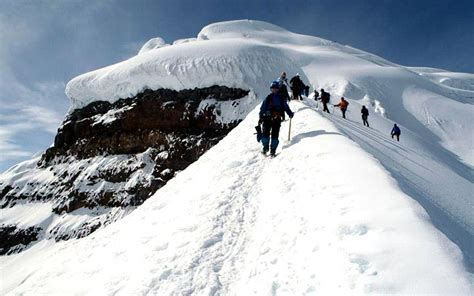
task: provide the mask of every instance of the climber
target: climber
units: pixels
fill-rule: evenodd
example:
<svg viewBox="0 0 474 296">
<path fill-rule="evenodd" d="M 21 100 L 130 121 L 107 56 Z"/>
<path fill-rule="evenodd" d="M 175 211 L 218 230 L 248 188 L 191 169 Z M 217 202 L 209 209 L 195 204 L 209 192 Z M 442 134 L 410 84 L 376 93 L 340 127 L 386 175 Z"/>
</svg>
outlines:
<svg viewBox="0 0 474 296">
<path fill-rule="evenodd" d="M 282 97 L 289 102 L 290 98 L 287 88 L 288 84 L 288 81 L 286 77 L 286 72 L 283 71 L 280 76 L 277 80 L 279 83 L 279 92 Z"/>
<path fill-rule="evenodd" d="M 349 104 L 349 102 L 344 99 L 346 98 L 342 97 L 341 98 L 341 99 L 339 103 L 333 106 L 335 107 L 339 107 L 342 113 L 343 118 L 346 118 L 345 115 L 347 108 Z"/>
<path fill-rule="evenodd" d="M 391 136 L 393 140 L 394 136 L 396 136 L 397 140 L 398 142 L 399 140 L 399 138 L 401 134 L 401 130 L 400 129 L 397 125 L 398 124 L 394 124 L 394 125 L 391 131 Z"/>
<path fill-rule="evenodd" d="M 315 87 L 314 92 L 314 100 L 318 101 L 317 100 L 319 99 L 319 93 Z"/>
<path fill-rule="evenodd" d="M 308 85 L 304 85 L 304 94 L 307 98 L 309 95 L 309 91 L 310 87 Z"/>
<path fill-rule="evenodd" d="M 367 119 L 368 119 L 369 112 L 367 108 L 363 105 L 361 110 L 362 118 L 364 126 L 367 125 L 365 126 L 369 127 L 369 124 Z"/>
<path fill-rule="evenodd" d="M 327 105 L 329 103 L 330 99 L 330 95 L 327 91 L 326 93 L 322 87 L 321 89 L 321 94 L 320 99 L 323 105 L 323 111 L 330 113 L 328 108 Z"/>
<path fill-rule="evenodd" d="M 259 115 L 259 123 L 263 124 L 262 136 L 261 140 L 263 145 L 263 153 L 266 154 L 270 150 L 270 155 L 274 156 L 279 143 L 279 132 L 282 120 L 284 116 L 285 111 L 291 119 L 294 114 L 290 109 L 286 101 L 279 92 L 280 85 L 278 81 L 273 81 L 270 88 L 271 92 L 262 103 Z M 271 135 L 271 144 L 270 141 L 270 133 Z"/>
<path fill-rule="evenodd" d="M 286 77 L 286 73 L 284 70 L 280 75 L 277 80 L 279 82 L 280 86 L 280 87 L 285 84 L 288 85 L 288 79 Z"/>
<path fill-rule="evenodd" d="M 299 73 L 297 73 L 296 76 L 292 77 L 290 81 L 292 93 L 293 93 L 292 98 L 292 99 L 296 100 L 298 99 L 302 100 L 301 92 L 303 91 L 304 85 L 300 77 Z"/>
</svg>

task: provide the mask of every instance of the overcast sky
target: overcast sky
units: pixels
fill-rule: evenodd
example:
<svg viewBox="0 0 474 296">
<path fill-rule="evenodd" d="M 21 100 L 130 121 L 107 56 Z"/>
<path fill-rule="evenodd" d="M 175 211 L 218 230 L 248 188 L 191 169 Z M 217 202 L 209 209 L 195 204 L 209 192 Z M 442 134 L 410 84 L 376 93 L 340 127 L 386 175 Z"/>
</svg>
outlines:
<svg viewBox="0 0 474 296">
<path fill-rule="evenodd" d="M 172 1 L 130 0 L 0 0 L 0 173 L 12 165 L 51 145 L 57 128 L 69 107 L 69 102 L 64 93 L 64 85 L 75 76 L 122 60 L 133 56 L 148 39 L 159 36 L 169 43 L 177 39 L 195 37 L 202 27 L 213 22 L 238 19 L 253 19 L 271 22 L 294 32 L 321 37 L 377 54 L 393 62 L 405 65 L 438 67 L 454 71 L 474 72 L 474 1 L 402 0 L 364 0 L 262 1 L 252 0 L 234 1 L 216 0 Z"/>
</svg>

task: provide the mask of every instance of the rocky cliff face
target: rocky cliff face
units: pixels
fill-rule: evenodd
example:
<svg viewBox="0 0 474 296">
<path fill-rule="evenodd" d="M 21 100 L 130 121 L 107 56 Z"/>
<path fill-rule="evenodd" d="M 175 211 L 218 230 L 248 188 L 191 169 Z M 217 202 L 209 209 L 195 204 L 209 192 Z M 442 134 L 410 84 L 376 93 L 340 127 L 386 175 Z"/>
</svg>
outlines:
<svg viewBox="0 0 474 296">
<path fill-rule="evenodd" d="M 2 253 L 20 250 L 30 242 L 40 238 L 61 240 L 86 236 L 101 227 L 122 217 L 141 204 L 178 172 L 196 160 L 206 151 L 224 137 L 242 118 L 237 115 L 223 120 L 223 113 L 228 114 L 237 109 L 250 92 L 245 90 L 218 86 L 199 89 L 176 91 L 166 89 L 146 90 L 135 97 L 119 100 L 113 103 L 99 101 L 72 112 L 66 117 L 56 136 L 54 146 L 48 149 L 34 165 L 15 168 L 6 172 L 7 177 L 0 179 L 0 206 L 15 212 L 15 208 L 20 208 L 30 204 L 47 204 L 51 209 L 48 215 L 44 214 L 29 225 L 19 225 L 14 222 L 4 222 L 0 227 L 1 238 L 9 242 L 2 245 Z"/>
</svg>

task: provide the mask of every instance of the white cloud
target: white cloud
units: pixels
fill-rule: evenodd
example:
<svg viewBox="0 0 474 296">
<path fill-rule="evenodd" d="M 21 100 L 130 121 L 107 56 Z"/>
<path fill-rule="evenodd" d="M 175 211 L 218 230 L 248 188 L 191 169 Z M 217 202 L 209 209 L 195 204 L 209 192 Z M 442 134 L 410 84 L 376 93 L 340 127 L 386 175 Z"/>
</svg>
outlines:
<svg viewBox="0 0 474 296">
<path fill-rule="evenodd" d="M 83 71 L 84 67 L 70 68 L 74 65 L 87 64 L 92 69 L 95 65 L 86 54 L 91 51 L 102 54 L 103 48 L 96 49 L 101 43 L 97 42 L 91 47 L 91 40 L 103 37 L 96 26 L 104 25 L 102 15 L 112 15 L 120 17 L 121 9 L 114 0 L 90 1 L 85 0 L 71 1 L 56 1 L 52 0 L 36 1 L 0 1 L 0 173 L 9 166 L 45 149 L 53 143 L 55 134 L 69 107 L 69 103 L 64 93 L 65 84 L 71 78 L 66 75 L 76 75 L 78 70 Z M 135 55 L 141 45 L 132 43 L 123 47 L 121 51 Z M 57 59 L 49 59 L 49 55 L 56 55 L 62 57 Z M 102 55 L 108 56 L 108 51 Z"/>
<path fill-rule="evenodd" d="M 32 127 L 27 124 L 8 124 L 6 125 L 0 125 L 0 163 L 9 160 L 16 159 L 16 158 L 29 156 L 32 154 L 28 151 L 26 151 L 20 146 L 15 144 L 13 139 L 16 133 L 18 132 Z"/>
<path fill-rule="evenodd" d="M 56 82 L 43 82 L 39 84 L 33 89 L 29 88 L 15 80 L 13 76 L 8 76 L 4 83 L 0 82 L 0 172 L 8 168 L 8 166 L 29 157 L 37 152 L 46 148 L 52 143 L 57 130 L 65 114 L 67 104 L 58 104 L 57 101 L 64 97 L 63 91 L 64 83 Z"/>
</svg>

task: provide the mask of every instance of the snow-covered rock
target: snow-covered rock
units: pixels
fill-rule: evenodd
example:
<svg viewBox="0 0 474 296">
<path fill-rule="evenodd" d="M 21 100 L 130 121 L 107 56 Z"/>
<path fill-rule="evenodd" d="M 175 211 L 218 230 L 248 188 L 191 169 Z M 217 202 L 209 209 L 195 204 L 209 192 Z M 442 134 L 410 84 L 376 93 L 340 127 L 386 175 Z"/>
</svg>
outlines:
<svg viewBox="0 0 474 296">
<path fill-rule="evenodd" d="M 246 105 L 253 101 L 248 91 L 216 86 L 209 88 L 177 91 L 171 90 L 147 90 L 136 97 L 113 102 L 95 102 L 83 108 L 75 110 L 68 115 L 56 136 L 54 146 L 48 149 L 43 155 L 12 168 L 0 175 L 0 213 L 6 217 L 0 220 L 0 237 L 7 238 L 8 244 L 0 245 L 0 254 L 20 251 L 31 242 L 43 239 L 60 240 L 83 237 L 104 226 L 122 217 L 141 204 L 178 172 L 185 168 L 221 139 L 246 116 Z M 28 220 L 33 208 L 38 208 L 38 214 L 42 219 L 24 226 L 21 220 Z"/>
</svg>

